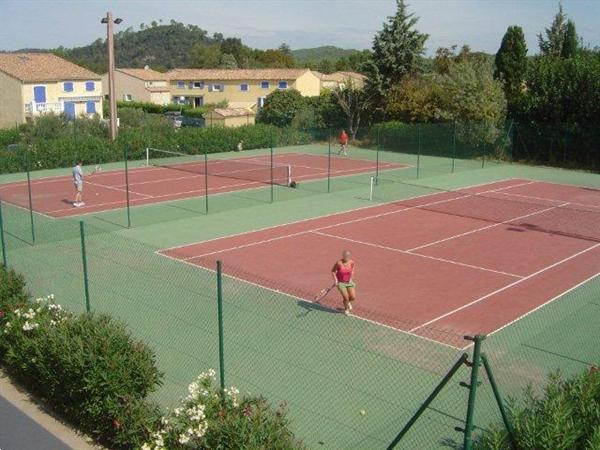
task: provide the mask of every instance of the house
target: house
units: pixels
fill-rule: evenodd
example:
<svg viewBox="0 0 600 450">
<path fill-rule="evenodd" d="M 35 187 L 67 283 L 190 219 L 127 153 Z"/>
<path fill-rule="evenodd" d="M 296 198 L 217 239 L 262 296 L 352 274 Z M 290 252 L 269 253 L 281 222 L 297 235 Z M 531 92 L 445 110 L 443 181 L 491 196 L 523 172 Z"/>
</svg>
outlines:
<svg viewBox="0 0 600 450">
<path fill-rule="evenodd" d="M 255 118 L 256 114 L 252 109 L 244 108 L 217 108 L 204 114 L 205 124 L 206 127 L 235 127 L 245 125 L 251 125 L 255 124 Z"/>
<path fill-rule="evenodd" d="M 311 70 L 307 69 L 173 69 L 167 73 L 170 81 L 170 90 L 173 103 L 188 104 L 198 107 L 208 103 L 213 104 L 225 102 L 232 108 L 261 108 L 267 95 L 278 90 L 295 89 L 305 96 L 318 96 L 321 88 L 321 81 Z"/>
<path fill-rule="evenodd" d="M 321 81 L 321 87 L 325 89 L 345 88 L 349 81 L 357 88 L 361 88 L 365 85 L 366 76 L 356 72 L 344 71 L 340 71 L 329 74 L 317 73 L 317 75 Z"/>
<path fill-rule="evenodd" d="M 29 121 L 45 113 L 63 113 L 70 117 L 82 115 L 102 115 L 102 89 L 100 76 L 86 69 L 50 53 L 0 53 L 0 127 L 9 127 Z"/>
<path fill-rule="evenodd" d="M 161 105 L 165 105 L 171 103 L 171 98 L 167 76 L 163 73 L 155 71 L 147 66 L 143 68 L 121 68 L 115 69 L 115 83 L 116 99 L 123 101 L 149 102 Z M 103 94 L 108 97 L 109 91 L 108 74 L 104 74 L 102 78 Z"/>
</svg>

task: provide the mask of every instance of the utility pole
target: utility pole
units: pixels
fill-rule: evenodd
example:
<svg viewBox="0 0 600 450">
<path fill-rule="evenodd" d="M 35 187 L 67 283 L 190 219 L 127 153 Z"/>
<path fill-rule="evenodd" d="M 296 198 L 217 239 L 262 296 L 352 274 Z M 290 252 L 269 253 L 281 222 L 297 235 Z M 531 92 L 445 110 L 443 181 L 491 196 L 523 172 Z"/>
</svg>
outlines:
<svg viewBox="0 0 600 450">
<path fill-rule="evenodd" d="M 119 18 L 113 20 L 112 12 L 107 12 L 106 16 L 100 22 L 107 25 L 107 42 L 108 64 L 109 101 L 110 117 L 110 136 L 111 140 L 115 140 L 118 134 L 117 119 L 117 111 L 114 76 L 115 66 L 114 51 L 114 47 L 113 24 L 120 24 L 123 20 Z"/>
</svg>

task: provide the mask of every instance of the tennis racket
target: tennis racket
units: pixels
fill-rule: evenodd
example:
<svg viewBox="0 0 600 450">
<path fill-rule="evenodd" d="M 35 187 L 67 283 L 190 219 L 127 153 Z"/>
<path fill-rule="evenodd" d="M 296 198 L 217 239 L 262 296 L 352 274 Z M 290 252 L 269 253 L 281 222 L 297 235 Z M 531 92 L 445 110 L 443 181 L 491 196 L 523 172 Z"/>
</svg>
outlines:
<svg viewBox="0 0 600 450">
<path fill-rule="evenodd" d="M 331 290 L 335 288 L 336 284 L 335 283 L 330 286 L 321 290 L 314 298 L 314 301 L 318 303 L 319 302 L 322 300 L 328 295 Z"/>
</svg>

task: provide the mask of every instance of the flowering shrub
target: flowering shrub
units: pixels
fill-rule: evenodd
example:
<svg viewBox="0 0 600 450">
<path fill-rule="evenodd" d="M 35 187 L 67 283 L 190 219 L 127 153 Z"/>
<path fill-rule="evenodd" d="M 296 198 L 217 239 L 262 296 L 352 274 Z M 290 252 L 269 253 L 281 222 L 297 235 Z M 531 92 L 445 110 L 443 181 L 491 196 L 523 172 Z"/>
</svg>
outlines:
<svg viewBox="0 0 600 450">
<path fill-rule="evenodd" d="M 210 370 L 199 375 L 197 379 L 188 386 L 188 395 L 182 400 L 180 405 L 161 419 L 160 426 L 151 434 L 151 440 L 142 445 L 142 450 L 211 449 L 215 448 L 228 449 L 300 449 L 305 447 L 296 440 L 288 427 L 285 404 L 281 405 L 277 410 L 273 410 L 263 398 L 250 396 L 242 397 L 234 386 L 222 391 L 215 386 L 215 372 Z"/>
</svg>

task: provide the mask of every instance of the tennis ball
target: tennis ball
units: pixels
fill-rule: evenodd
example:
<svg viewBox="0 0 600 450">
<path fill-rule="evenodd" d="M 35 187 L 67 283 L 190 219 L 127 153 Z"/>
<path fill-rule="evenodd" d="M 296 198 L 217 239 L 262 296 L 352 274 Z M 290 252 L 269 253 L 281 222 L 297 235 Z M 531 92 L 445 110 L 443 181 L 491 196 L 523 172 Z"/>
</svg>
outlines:
<svg viewBox="0 0 600 450">
<path fill-rule="evenodd" d="M 360 414 L 361 416 L 365 416 L 366 414 L 366 412 L 363 408 L 361 411 L 360 409 Z"/>
</svg>

